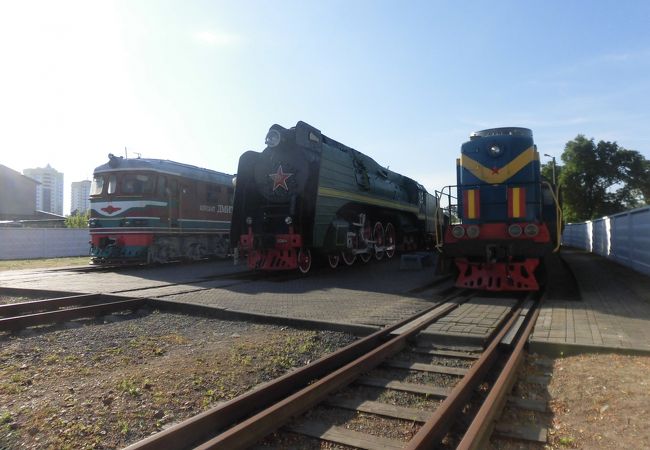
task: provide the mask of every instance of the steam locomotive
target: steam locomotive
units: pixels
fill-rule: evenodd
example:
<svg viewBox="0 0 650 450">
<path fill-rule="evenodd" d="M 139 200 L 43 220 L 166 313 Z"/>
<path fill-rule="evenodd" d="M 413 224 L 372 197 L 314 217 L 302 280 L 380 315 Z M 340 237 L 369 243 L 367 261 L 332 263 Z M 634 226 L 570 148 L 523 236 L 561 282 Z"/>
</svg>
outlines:
<svg viewBox="0 0 650 450">
<path fill-rule="evenodd" d="M 458 272 L 456 285 L 460 287 L 497 291 L 538 290 L 543 273 L 541 263 L 546 255 L 558 250 L 561 233 L 561 216 L 557 187 L 541 177 L 539 155 L 530 129 L 513 127 L 481 130 L 471 134 L 469 141 L 461 145 L 461 156 L 457 161 L 457 185 L 443 189 L 442 198 L 446 200 L 450 217 L 456 219 L 446 228 L 441 247 L 444 260 L 453 261 Z"/>
<path fill-rule="evenodd" d="M 266 137 L 266 148 L 261 152 L 246 151 L 240 158 L 237 174 L 231 232 L 231 239 L 246 255 L 248 268 L 268 271 L 297 269 L 303 273 L 309 272 L 314 258 L 320 254 L 333 269 L 340 264 L 353 265 L 358 258 L 365 263 L 372 259 L 392 258 L 397 250 L 433 246 L 436 231 L 442 232 L 437 199 L 415 181 L 381 166 L 371 158 L 324 135 L 318 129 L 299 121 L 294 128 L 286 129 L 279 125 L 272 125 Z"/>
<path fill-rule="evenodd" d="M 229 253 L 229 232 L 234 192 L 231 175 L 167 160 L 137 158 L 127 159 L 109 154 L 109 162 L 96 168 L 90 194 L 91 212 L 89 222 L 91 242 L 91 261 L 95 264 L 142 263 L 162 263 L 183 259 L 194 260 L 213 256 L 224 257 Z"/>
</svg>

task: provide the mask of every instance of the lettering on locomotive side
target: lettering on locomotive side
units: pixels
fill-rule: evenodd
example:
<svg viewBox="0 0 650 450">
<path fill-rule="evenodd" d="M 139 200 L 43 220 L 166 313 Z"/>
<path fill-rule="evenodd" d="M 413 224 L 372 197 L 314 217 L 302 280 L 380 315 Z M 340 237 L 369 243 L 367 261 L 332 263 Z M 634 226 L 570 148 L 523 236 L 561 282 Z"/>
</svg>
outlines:
<svg viewBox="0 0 650 450">
<path fill-rule="evenodd" d="M 221 213 L 232 214 L 233 208 L 233 206 L 227 205 L 200 205 L 199 208 L 200 211 L 205 212 Z"/>
</svg>

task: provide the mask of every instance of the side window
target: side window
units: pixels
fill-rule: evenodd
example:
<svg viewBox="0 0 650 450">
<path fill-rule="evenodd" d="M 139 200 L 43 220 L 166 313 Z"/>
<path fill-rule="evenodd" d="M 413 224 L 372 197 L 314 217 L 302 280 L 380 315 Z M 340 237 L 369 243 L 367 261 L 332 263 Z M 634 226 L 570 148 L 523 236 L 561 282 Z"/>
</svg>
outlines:
<svg viewBox="0 0 650 450">
<path fill-rule="evenodd" d="M 220 187 L 216 185 L 210 185 L 207 185 L 206 192 L 206 199 L 208 203 L 218 203 L 219 197 Z"/>
<path fill-rule="evenodd" d="M 176 179 L 171 179 L 169 182 L 169 189 L 170 195 L 174 196 L 177 195 L 178 189 L 178 183 Z"/>
<path fill-rule="evenodd" d="M 158 177 L 157 192 L 160 197 L 166 197 L 167 195 L 167 190 L 166 192 L 167 186 L 167 179 L 166 177 L 162 175 Z"/>
<path fill-rule="evenodd" d="M 109 176 L 108 189 L 108 194 L 114 194 L 116 191 L 117 184 L 117 180 L 115 175 L 111 175 Z"/>
</svg>

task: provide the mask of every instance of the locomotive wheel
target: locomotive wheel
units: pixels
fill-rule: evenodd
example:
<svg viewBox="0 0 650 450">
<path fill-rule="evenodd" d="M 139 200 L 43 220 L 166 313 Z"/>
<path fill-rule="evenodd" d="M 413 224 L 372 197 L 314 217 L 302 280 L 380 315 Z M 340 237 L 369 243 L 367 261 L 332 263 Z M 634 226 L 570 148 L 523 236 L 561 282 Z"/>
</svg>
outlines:
<svg viewBox="0 0 650 450">
<path fill-rule="evenodd" d="M 306 248 L 302 249 L 302 248 L 298 251 L 297 260 L 298 268 L 301 273 L 306 274 L 311 270 L 312 259 L 310 250 Z"/>
<path fill-rule="evenodd" d="M 372 257 L 372 254 L 368 252 L 369 253 L 360 253 L 359 256 L 362 262 L 364 263 L 368 263 Z"/>
<path fill-rule="evenodd" d="M 335 254 L 330 254 L 327 256 L 329 265 L 332 269 L 336 269 L 338 267 L 340 260 L 340 256 Z"/>
<path fill-rule="evenodd" d="M 389 260 L 394 256 L 396 245 L 396 234 L 395 229 L 392 223 L 387 223 L 385 230 L 385 235 L 386 255 Z"/>
<path fill-rule="evenodd" d="M 349 266 L 353 265 L 356 260 L 356 255 L 345 251 L 341 251 L 341 256 L 345 264 Z"/>
<path fill-rule="evenodd" d="M 377 260 L 381 260 L 385 253 L 383 248 L 385 244 L 384 228 L 381 222 L 376 222 L 373 231 L 373 239 L 375 243 L 375 257 Z M 378 246 L 382 250 L 377 250 Z"/>
</svg>

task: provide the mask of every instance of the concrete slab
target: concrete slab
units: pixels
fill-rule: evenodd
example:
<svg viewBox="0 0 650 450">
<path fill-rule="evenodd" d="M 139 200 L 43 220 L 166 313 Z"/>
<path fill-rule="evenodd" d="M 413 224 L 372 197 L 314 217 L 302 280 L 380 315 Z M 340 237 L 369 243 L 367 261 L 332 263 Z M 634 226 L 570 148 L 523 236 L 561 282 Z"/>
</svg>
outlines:
<svg viewBox="0 0 650 450">
<path fill-rule="evenodd" d="M 562 257 L 572 271 L 580 290 L 581 301 L 570 301 L 559 298 L 554 298 L 543 303 L 541 312 L 530 340 L 531 351 L 556 355 L 560 353 L 566 354 L 587 352 L 608 351 L 627 353 L 650 353 L 650 278 L 602 257 L 579 250 L 562 249 Z"/>
<path fill-rule="evenodd" d="M 462 345 L 481 346 L 486 342 L 517 302 L 517 300 L 513 298 L 476 297 L 461 305 L 449 314 L 428 327 L 420 333 L 419 340 L 428 342 L 437 345 Z"/>
</svg>

